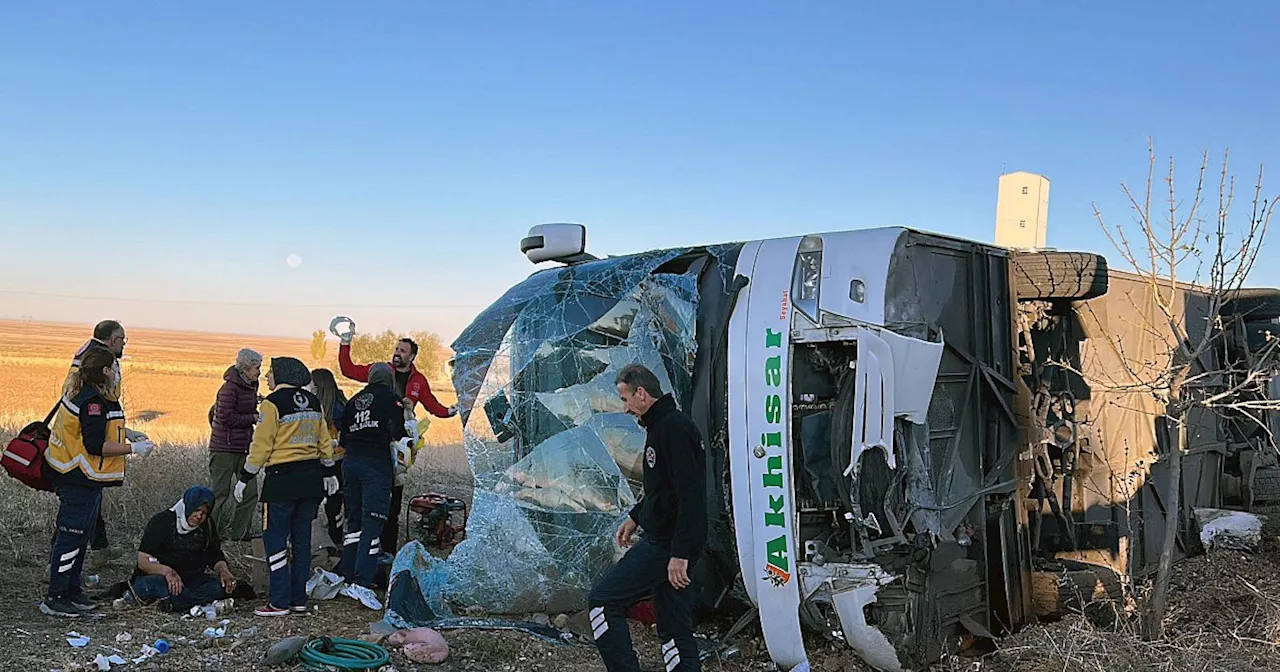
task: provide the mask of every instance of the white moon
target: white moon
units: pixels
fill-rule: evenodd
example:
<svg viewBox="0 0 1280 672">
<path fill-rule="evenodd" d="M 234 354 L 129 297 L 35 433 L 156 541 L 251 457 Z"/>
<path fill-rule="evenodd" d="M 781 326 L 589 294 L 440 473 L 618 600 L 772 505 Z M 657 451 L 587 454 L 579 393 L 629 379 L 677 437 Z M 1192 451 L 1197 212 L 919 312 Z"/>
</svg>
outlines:
<svg viewBox="0 0 1280 672">
<path fill-rule="evenodd" d="M 292 254 L 292 253 L 286 256 L 286 265 L 292 268 L 297 268 L 301 266 L 302 262 L 302 258 L 297 254 Z"/>
</svg>

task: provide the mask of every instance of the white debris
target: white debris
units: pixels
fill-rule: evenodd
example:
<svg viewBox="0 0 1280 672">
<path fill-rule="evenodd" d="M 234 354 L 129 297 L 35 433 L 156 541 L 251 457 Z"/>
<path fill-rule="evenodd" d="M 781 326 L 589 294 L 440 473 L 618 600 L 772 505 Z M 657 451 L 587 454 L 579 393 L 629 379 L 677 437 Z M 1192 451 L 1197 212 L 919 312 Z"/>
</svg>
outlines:
<svg viewBox="0 0 1280 672">
<path fill-rule="evenodd" d="M 122 644 L 128 643 L 132 641 L 132 634 L 128 632 L 124 632 L 117 635 L 115 639 L 117 643 Z"/>
<path fill-rule="evenodd" d="M 90 637 L 86 635 L 82 635 L 74 631 L 66 634 L 68 644 L 73 647 L 78 648 L 82 648 L 88 645 L 90 641 Z"/>
<path fill-rule="evenodd" d="M 1261 516 L 1247 512 L 1208 508 L 1196 508 L 1193 513 L 1200 528 L 1200 539 L 1206 551 L 1214 549 L 1225 549 L 1251 551 L 1256 551 L 1261 543 L 1263 521 Z"/>
</svg>

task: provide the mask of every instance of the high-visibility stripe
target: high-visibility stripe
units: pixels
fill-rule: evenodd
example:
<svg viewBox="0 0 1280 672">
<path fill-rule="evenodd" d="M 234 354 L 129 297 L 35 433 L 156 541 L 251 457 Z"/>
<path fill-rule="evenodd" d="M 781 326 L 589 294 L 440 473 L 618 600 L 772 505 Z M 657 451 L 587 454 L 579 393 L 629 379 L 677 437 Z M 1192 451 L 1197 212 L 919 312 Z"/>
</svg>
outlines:
<svg viewBox="0 0 1280 672">
<path fill-rule="evenodd" d="M 3 456 L 11 459 L 17 462 L 23 466 L 30 466 L 31 461 L 8 450 L 3 450 Z"/>
<path fill-rule="evenodd" d="M 79 555 L 81 549 L 76 549 L 64 554 L 60 558 L 60 562 L 66 562 L 74 558 Z"/>
</svg>

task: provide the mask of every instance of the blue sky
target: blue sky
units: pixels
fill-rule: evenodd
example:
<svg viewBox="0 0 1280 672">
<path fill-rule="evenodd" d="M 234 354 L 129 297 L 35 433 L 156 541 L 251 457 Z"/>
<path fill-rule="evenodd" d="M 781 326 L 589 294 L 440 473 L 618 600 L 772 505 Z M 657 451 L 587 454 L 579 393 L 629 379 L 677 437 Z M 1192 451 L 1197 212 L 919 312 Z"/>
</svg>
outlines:
<svg viewBox="0 0 1280 672">
<path fill-rule="evenodd" d="M 1200 150 L 1232 148 L 1234 172 L 1250 185 L 1259 162 L 1280 162 L 1274 79 L 1280 51 L 1273 38 L 1280 6 L 1259 3 L 988 3 L 726 2 L 494 2 L 471 3 L 6 3 L 0 23 L 0 231 L 6 242 L 0 273 L 0 316 L 85 321 L 114 316 L 134 325 L 305 335 L 339 312 L 355 316 L 363 329 L 434 329 L 450 339 L 483 307 L 534 269 L 516 249 L 529 226 L 550 220 L 588 223 L 590 250 L 598 254 L 871 226 L 906 225 L 987 241 L 992 240 L 997 178 L 1002 169 L 1041 172 L 1052 180 L 1049 245 L 1110 252 L 1090 213 L 1093 200 L 1115 219 L 1129 217 L 1118 183 L 1145 178 L 1147 135 L 1190 170 Z M 1253 283 L 1280 285 L 1273 242 Z M 291 252 L 304 260 L 298 269 L 284 264 Z M 104 303 L 72 296 L 128 298 Z"/>
</svg>

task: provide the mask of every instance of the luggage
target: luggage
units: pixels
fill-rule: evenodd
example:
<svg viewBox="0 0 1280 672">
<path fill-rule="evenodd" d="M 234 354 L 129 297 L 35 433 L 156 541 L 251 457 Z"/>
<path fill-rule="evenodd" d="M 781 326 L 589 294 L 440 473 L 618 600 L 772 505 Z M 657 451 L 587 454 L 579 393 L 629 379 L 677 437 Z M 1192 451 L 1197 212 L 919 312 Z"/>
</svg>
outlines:
<svg viewBox="0 0 1280 672">
<path fill-rule="evenodd" d="M 0 455 L 0 463 L 9 475 L 35 490 L 53 491 L 44 474 L 45 461 L 44 457 L 51 431 L 49 426 L 57 410 L 57 404 L 43 421 L 31 423 L 22 429 L 18 436 L 9 441 Z"/>
</svg>

